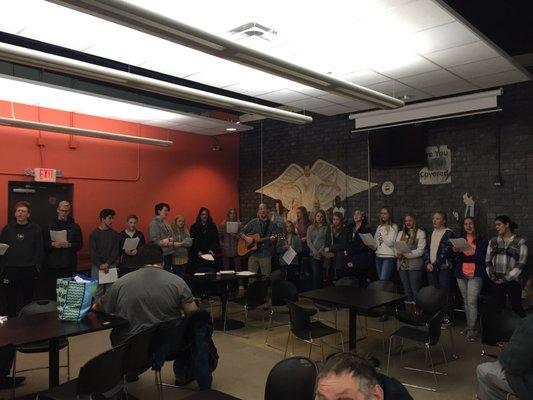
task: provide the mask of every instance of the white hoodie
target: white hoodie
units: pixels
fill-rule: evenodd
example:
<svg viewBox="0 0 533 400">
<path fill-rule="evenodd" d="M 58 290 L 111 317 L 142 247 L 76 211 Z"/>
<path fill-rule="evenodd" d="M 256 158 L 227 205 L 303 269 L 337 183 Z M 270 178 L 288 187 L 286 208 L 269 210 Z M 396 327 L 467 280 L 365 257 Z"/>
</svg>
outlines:
<svg viewBox="0 0 533 400">
<path fill-rule="evenodd" d="M 377 243 L 376 256 L 384 258 L 396 258 L 396 253 L 394 247 L 394 243 L 396 239 L 398 232 L 398 228 L 396 224 L 390 225 L 380 225 L 377 229 L 374 238 Z"/>
</svg>

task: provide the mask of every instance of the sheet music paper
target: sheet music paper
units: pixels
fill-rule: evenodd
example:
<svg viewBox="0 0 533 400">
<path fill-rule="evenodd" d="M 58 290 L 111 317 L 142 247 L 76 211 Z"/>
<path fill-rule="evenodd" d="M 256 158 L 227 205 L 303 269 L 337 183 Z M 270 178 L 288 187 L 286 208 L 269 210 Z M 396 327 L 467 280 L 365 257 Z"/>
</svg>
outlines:
<svg viewBox="0 0 533 400">
<path fill-rule="evenodd" d="M 394 243 L 394 247 L 397 252 L 401 254 L 405 254 L 411 252 L 412 250 L 407 244 L 406 242 L 402 241 L 397 241 Z"/>
<path fill-rule="evenodd" d="M 365 234 L 358 234 L 365 245 L 372 248 L 376 248 L 377 247 L 377 243 L 372 234 L 368 233 L 363 233 Z"/>
<path fill-rule="evenodd" d="M 188 238 L 184 238 L 182 242 L 182 246 L 185 247 L 191 247 L 193 242 L 193 238 L 187 237 Z"/>
<path fill-rule="evenodd" d="M 203 254 L 202 253 L 201 258 L 208 261 L 214 261 L 214 258 L 212 254 L 208 253 L 209 254 Z"/>
<path fill-rule="evenodd" d="M 257 274 L 251 271 L 240 271 L 235 275 L 240 276 L 247 276 L 254 275 Z"/>
<path fill-rule="evenodd" d="M 10 246 L 4 243 L 0 243 L 0 255 L 4 255 L 5 254 L 7 250 Z"/>
<path fill-rule="evenodd" d="M 296 256 L 297 254 L 295 250 L 291 247 L 288 247 L 290 248 L 283 254 L 282 258 L 284 262 L 288 265 L 290 265 L 293 260 Z"/>
<path fill-rule="evenodd" d="M 235 221 L 227 221 L 226 224 L 226 232 L 230 234 L 234 234 L 238 233 L 239 229 L 239 222 Z"/>
<path fill-rule="evenodd" d="M 134 237 L 136 238 L 126 238 L 124 242 L 123 249 L 127 251 L 133 250 L 137 249 L 140 239 L 139 237 Z"/>
<path fill-rule="evenodd" d="M 99 284 L 104 284 L 113 283 L 118 280 L 118 275 L 117 268 L 110 268 L 106 274 L 104 270 L 99 270 L 99 274 L 98 281 Z"/>
<path fill-rule="evenodd" d="M 465 238 L 456 238 L 454 239 L 449 239 L 453 246 L 460 251 L 471 250 L 473 250 L 472 246 L 467 242 Z"/>
<path fill-rule="evenodd" d="M 67 242 L 67 231 L 65 230 L 55 231 L 57 230 L 50 230 L 50 235 L 52 242 Z"/>
</svg>

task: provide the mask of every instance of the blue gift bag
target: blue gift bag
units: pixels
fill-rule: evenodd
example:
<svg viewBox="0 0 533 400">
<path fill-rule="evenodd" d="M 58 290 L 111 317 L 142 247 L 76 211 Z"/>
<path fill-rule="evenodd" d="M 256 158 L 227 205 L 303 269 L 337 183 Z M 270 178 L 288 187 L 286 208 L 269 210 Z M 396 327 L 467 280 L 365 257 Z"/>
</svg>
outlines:
<svg viewBox="0 0 533 400">
<path fill-rule="evenodd" d="M 59 278 L 56 283 L 57 305 L 60 320 L 68 321 L 80 321 L 87 315 L 90 310 L 92 304 L 92 300 L 98 284 L 98 280 L 82 275 L 76 275 L 84 280 L 84 282 L 76 282 L 75 277 L 63 278 Z"/>
</svg>

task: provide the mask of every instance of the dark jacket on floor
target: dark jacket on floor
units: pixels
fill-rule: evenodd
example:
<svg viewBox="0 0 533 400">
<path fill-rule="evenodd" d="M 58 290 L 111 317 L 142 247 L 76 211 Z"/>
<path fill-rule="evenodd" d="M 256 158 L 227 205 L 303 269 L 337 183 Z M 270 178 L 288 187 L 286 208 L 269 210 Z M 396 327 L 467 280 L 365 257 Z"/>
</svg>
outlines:
<svg viewBox="0 0 533 400">
<path fill-rule="evenodd" d="M 39 270 L 43 260 L 43 240 L 41 228 L 36 224 L 30 221 L 22 226 L 15 221 L 5 226 L 0 236 L 0 243 L 4 243 L 10 246 L 2 258 L 2 265 L 8 274 L 16 273 L 17 268 L 31 267 Z"/>
<path fill-rule="evenodd" d="M 499 360 L 504 370 L 509 385 L 517 396 L 522 400 L 529 400 L 533 399 L 533 314 L 524 318 L 522 322 L 515 331 L 506 347 L 499 355 Z"/>
<path fill-rule="evenodd" d="M 46 269 L 70 269 L 75 272 L 77 265 L 77 253 L 83 246 L 82 232 L 80 226 L 75 222 L 73 218 L 69 218 L 65 221 L 57 219 L 49 226 L 44 228 L 43 233 L 44 246 L 46 253 L 46 260 L 44 264 Z M 56 248 L 52 247 L 52 242 L 50 234 L 50 230 L 57 231 L 67 230 L 67 242 L 71 243 L 69 248 Z"/>
</svg>

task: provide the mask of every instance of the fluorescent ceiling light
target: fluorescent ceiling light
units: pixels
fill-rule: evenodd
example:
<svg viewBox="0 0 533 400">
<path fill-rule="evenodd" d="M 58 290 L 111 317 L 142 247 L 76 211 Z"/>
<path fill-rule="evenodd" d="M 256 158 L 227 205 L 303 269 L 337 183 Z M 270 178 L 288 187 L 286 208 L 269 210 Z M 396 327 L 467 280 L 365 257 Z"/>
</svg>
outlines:
<svg viewBox="0 0 533 400">
<path fill-rule="evenodd" d="M 168 140 L 163 140 L 137 136 L 120 134 L 108 132 L 85 129 L 45 123 L 25 120 L 0 117 L 0 125 L 10 126 L 18 128 L 47 131 L 72 135 L 82 136 L 102 139 L 135 143 L 167 147 L 173 145 L 173 142 Z"/>
<path fill-rule="evenodd" d="M 198 115 L 178 112 L 132 102 L 122 101 L 105 97 L 48 85 L 0 76 L 0 100 L 31 105 L 96 116 L 155 126 L 185 132 L 204 134 L 223 134 L 227 127 L 235 128 L 240 132 L 254 129 L 250 126 Z"/>
<path fill-rule="evenodd" d="M 351 114 L 349 118 L 355 120 L 355 132 L 409 124 L 420 122 L 437 120 L 484 113 L 502 111 L 498 106 L 497 98 L 502 94 L 502 90 L 499 89 L 466 95 L 451 97 L 443 99 L 431 101 L 427 101 L 408 105 L 401 109 L 395 110 L 381 110 Z"/>
<path fill-rule="evenodd" d="M 130 28 L 156 36 L 225 59 L 248 65 L 260 70 L 293 80 L 302 84 L 332 93 L 339 93 L 336 88 L 344 88 L 350 92 L 340 91 L 341 95 L 358 100 L 364 100 L 383 108 L 397 108 L 405 105 L 402 101 L 395 98 L 302 66 L 253 49 L 238 43 L 200 29 L 139 6 L 119 0 L 48 0 L 51 2 L 62 5 L 112 21 Z"/>
<path fill-rule="evenodd" d="M 244 112 L 254 112 L 272 118 L 292 123 L 305 123 L 313 121 L 311 117 L 220 95 L 204 91 L 125 72 L 43 52 L 12 45 L 0 43 L 0 58 L 10 61 L 52 70 L 107 82 L 120 83 L 135 88 L 166 95 Z"/>
</svg>

